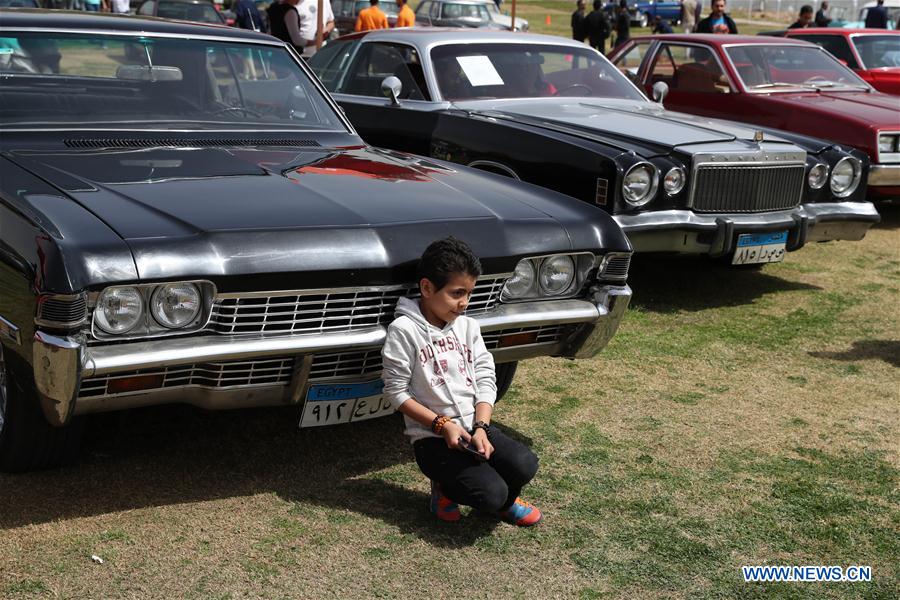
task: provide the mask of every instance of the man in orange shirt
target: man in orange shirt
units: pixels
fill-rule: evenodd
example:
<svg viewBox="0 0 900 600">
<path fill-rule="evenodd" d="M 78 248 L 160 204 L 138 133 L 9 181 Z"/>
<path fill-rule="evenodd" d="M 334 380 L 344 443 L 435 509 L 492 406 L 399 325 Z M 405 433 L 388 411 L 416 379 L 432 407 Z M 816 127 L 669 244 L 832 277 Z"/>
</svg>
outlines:
<svg viewBox="0 0 900 600">
<path fill-rule="evenodd" d="M 383 29 L 388 28 L 388 23 L 386 15 L 377 7 L 379 0 L 370 0 L 370 7 L 359 12 L 354 31 L 365 31 L 375 29 Z"/>
<path fill-rule="evenodd" d="M 413 27 L 415 23 L 415 13 L 407 5 L 407 0 L 395 0 L 399 10 L 398 16 L 395 25 L 396 28 L 403 27 Z"/>
</svg>

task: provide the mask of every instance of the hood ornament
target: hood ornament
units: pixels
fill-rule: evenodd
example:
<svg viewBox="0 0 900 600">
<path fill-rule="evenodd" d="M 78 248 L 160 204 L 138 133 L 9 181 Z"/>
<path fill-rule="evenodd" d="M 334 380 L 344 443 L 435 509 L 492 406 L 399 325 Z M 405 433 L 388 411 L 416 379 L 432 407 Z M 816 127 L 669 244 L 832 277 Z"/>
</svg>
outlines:
<svg viewBox="0 0 900 600">
<path fill-rule="evenodd" d="M 762 142 L 764 139 L 764 132 L 761 130 L 756 130 L 754 133 L 754 142 L 758 144 Z"/>
</svg>

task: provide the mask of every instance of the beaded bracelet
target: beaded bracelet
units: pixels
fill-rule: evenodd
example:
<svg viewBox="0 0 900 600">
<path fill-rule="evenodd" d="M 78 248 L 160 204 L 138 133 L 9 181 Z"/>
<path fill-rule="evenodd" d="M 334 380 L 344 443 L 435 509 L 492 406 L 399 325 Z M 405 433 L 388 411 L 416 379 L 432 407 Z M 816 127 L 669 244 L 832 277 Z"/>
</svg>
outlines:
<svg viewBox="0 0 900 600">
<path fill-rule="evenodd" d="M 439 415 L 432 421 L 431 430 L 436 434 L 440 434 L 443 429 L 445 425 L 450 419 L 448 416 Z"/>
</svg>

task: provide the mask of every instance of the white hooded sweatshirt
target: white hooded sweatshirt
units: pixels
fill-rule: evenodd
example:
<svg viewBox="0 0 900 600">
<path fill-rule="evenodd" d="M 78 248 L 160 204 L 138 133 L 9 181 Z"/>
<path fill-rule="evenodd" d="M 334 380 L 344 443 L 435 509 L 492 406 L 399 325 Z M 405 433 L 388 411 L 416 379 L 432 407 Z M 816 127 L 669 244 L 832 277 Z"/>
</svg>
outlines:
<svg viewBox="0 0 900 600">
<path fill-rule="evenodd" d="M 422 314 L 417 300 L 401 298 L 396 308 L 395 319 L 389 327 L 382 351 L 383 365 L 384 397 L 396 408 L 411 398 L 440 415 L 448 416 L 468 431 L 473 425 L 476 403 L 484 402 L 493 405 L 496 399 L 496 381 L 493 357 L 486 349 L 477 321 L 461 315 L 442 329 L 430 324 Z M 412 442 L 427 437 L 438 437 L 430 429 L 404 415 L 407 434 Z"/>
</svg>

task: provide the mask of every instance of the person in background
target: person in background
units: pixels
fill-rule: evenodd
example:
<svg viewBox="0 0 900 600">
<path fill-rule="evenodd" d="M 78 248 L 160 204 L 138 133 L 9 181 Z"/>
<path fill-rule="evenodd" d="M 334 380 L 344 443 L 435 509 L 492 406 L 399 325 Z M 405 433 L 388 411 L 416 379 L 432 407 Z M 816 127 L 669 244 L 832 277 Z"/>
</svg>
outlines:
<svg viewBox="0 0 900 600">
<path fill-rule="evenodd" d="M 682 0 L 681 7 L 681 23 L 684 33 L 692 33 L 696 27 L 697 19 L 698 4 L 696 0 Z"/>
<path fill-rule="evenodd" d="M 628 10 L 627 0 L 619 0 L 615 24 L 616 34 L 615 47 L 618 47 L 625 43 L 630 37 L 630 16 Z"/>
<path fill-rule="evenodd" d="M 105 0 L 84 0 L 84 10 L 88 12 L 107 12 L 107 9 Z"/>
<path fill-rule="evenodd" d="M 887 29 L 888 20 L 886 10 L 883 5 L 884 0 L 878 0 L 876 7 L 870 7 L 867 11 L 865 22 L 865 28 L 872 28 Z"/>
<path fill-rule="evenodd" d="M 670 34 L 674 33 L 668 21 L 663 19 L 657 14 L 654 19 L 654 26 L 652 30 L 652 34 Z"/>
<path fill-rule="evenodd" d="M 370 0 L 370 7 L 360 11 L 353 31 L 364 31 L 376 29 L 384 29 L 388 28 L 388 23 L 386 15 L 378 8 L 379 0 Z"/>
<path fill-rule="evenodd" d="M 713 0 L 709 16 L 701 20 L 698 24 L 696 29 L 697 33 L 736 34 L 738 33 L 737 27 L 731 17 L 725 14 L 726 0 Z"/>
<path fill-rule="evenodd" d="M 265 31 L 263 20 L 261 15 L 253 0 L 235 0 L 232 9 L 235 13 L 235 24 L 240 28 L 256 31 Z"/>
<path fill-rule="evenodd" d="M 318 0 L 299 0 L 296 7 L 299 17 L 300 36 L 305 40 L 305 45 L 302 54 L 304 58 L 308 59 L 314 55 L 317 51 L 316 44 L 316 35 L 318 24 L 317 12 L 318 8 Z M 335 24 L 331 4 L 328 0 L 324 0 L 322 20 L 323 26 L 323 45 L 331 32 L 334 28 Z"/>
<path fill-rule="evenodd" d="M 415 13 L 407 6 L 407 0 L 396 0 L 396 4 L 399 9 L 397 19 L 395 25 L 396 28 L 405 27 L 413 27 L 415 24 Z"/>
<path fill-rule="evenodd" d="M 593 0 L 593 11 L 585 17 L 584 26 L 584 32 L 590 45 L 601 53 L 605 53 L 606 40 L 610 34 L 610 25 L 603 7 L 603 0 Z"/>
<path fill-rule="evenodd" d="M 110 11 L 114 14 L 129 14 L 130 5 L 129 0 L 110 0 L 110 6 L 109 4 Z"/>
<path fill-rule="evenodd" d="M 315 40 L 307 40 L 301 35 L 300 16 L 297 9 L 298 0 L 283 0 L 279 2 L 273 2 L 266 10 L 268 16 L 271 35 L 293 46 L 301 55 L 308 44 L 315 45 Z"/>
<path fill-rule="evenodd" d="M 585 38 L 587 37 L 585 24 L 586 14 L 586 4 L 585 0 L 577 0 L 576 5 L 576 9 L 571 16 L 571 26 L 573 39 L 583 43 Z"/>
<path fill-rule="evenodd" d="M 799 15 L 797 20 L 787 28 L 791 29 L 802 28 L 807 28 L 812 26 L 814 17 L 813 6 L 811 5 L 803 5 L 800 9 Z"/>
<path fill-rule="evenodd" d="M 818 27 L 828 27 L 828 26 L 832 20 L 827 16 L 827 12 L 829 8 L 829 5 L 827 1 L 822 1 L 819 11 L 816 12 L 815 17 L 815 25 Z"/>
</svg>

